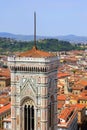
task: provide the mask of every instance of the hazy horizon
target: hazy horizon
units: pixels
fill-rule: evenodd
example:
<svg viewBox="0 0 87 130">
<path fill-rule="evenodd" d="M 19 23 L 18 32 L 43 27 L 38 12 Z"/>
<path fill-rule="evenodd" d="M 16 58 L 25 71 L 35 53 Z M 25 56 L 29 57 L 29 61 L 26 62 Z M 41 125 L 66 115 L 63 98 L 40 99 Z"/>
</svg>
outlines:
<svg viewBox="0 0 87 130">
<path fill-rule="evenodd" d="M 50 36 L 54 37 L 61 36 L 79 36 L 77 37 L 81 36 L 79 37 L 83 36 L 81 37 L 87 37 L 87 35 L 85 36 L 81 35 L 69 34 L 67 34 L 63 35 L 65 34 L 57 35 L 51 36 L 53 35 L 49 36 L 51 35 L 41 35 L 37 34 L 37 36 L 45 36 L 50 37 L 48 36 L 52 37 Z M 30 36 L 34 36 L 34 34 L 24 34 L 18 33 L 6 32 L 0 32 L 1 33 L 3 33 L 4 35 L 4 33 L 16 35 L 21 35 Z"/>
</svg>

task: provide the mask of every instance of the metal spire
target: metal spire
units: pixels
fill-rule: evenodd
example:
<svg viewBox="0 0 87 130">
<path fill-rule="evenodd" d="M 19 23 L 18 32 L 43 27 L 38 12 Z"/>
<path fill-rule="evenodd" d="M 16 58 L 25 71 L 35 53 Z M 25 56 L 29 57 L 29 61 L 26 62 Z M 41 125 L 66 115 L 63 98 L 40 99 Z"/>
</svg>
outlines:
<svg viewBox="0 0 87 130">
<path fill-rule="evenodd" d="M 37 50 L 36 41 L 36 12 L 34 12 L 34 45 Z"/>
</svg>

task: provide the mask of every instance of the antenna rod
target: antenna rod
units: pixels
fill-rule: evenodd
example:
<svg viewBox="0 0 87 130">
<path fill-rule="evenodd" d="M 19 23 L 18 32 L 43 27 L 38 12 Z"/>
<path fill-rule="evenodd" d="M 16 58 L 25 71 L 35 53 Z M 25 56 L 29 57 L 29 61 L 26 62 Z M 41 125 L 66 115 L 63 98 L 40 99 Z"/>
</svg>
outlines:
<svg viewBox="0 0 87 130">
<path fill-rule="evenodd" d="M 36 45 L 36 12 L 34 12 L 34 42 L 35 48 L 37 48 Z"/>
</svg>

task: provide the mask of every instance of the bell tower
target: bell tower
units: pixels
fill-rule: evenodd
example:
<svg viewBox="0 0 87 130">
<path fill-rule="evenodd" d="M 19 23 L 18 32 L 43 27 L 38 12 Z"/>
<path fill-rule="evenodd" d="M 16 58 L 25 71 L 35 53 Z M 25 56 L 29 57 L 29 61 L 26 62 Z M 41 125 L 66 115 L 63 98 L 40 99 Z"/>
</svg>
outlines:
<svg viewBox="0 0 87 130">
<path fill-rule="evenodd" d="M 11 75 L 11 116 L 12 126 L 12 130 L 57 130 L 57 81 L 58 61 L 58 57 L 51 53 L 40 50 L 36 47 L 36 42 L 34 46 L 31 50 L 18 54 L 20 55 L 12 56 L 8 57 L 9 69 L 10 67 Z M 34 34 L 34 40 L 36 40 L 36 36 Z M 35 28 L 35 33 L 36 31 L 36 26 Z"/>
</svg>

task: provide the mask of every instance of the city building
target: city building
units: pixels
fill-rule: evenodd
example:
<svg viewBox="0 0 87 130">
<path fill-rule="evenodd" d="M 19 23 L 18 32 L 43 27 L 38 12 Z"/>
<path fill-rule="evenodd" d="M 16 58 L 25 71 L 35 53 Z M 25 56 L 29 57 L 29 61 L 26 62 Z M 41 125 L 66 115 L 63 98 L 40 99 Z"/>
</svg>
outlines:
<svg viewBox="0 0 87 130">
<path fill-rule="evenodd" d="M 10 77 L 0 77 L 0 90 L 2 90 L 9 86 L 10 86 Z"/>
<path fill-rule="evenodd" d="M 0 97 L 0 107 L 6 106 L 9 102 L 10 104 L 10 97 L 8 96 L 3 96 L 5 95 L 1 96 Z"/>
<path fill-rule="evenodd" d="M 85 108 L 86 106 L 82 104 L 76 104 L 76 106 L 78 114 L 78 124 L 80 125 L 84 124 L 86 120 L 85 111 L 86 109 Z"/>
<path fill-rule="evenodd" d="M 10 87 L 10 72 L 8 68 L 0 68 L 0 91 L 2 91 L 7 88 Z"/>
<path fill-rule="evenodd" d="M 58 118 L 58 129 L 56 130 L 77 130 L 78 127 L 77 122 L 77 111 L 72 107 L 68 107 L 70 108 L 66 108 L 63 110 L 62 111 L 59 115 Z"/>
<path fill-rule="evenodd" d="M 59 88 L 59 85 L 62 84 L 64 85 L 59 89 L 59 91 L 61 93 L 68 94 L 69 86 L 68 77 L 71 76 L 67 73 L 58 73 L 58 88 Z"/>
<path fill-rule="evenodd" d="M 11 116 L 11 104 L 10 103 L 0 108 L 0 129 L 3 129 L 3 119 L 9 116 L 10 114 Z"/>
<path fill-rule="evenodd" d="M 9 116 L 5 118 L 3 120 L 3 130 L 11 130 L 11 116 Z"/>
</svg>

